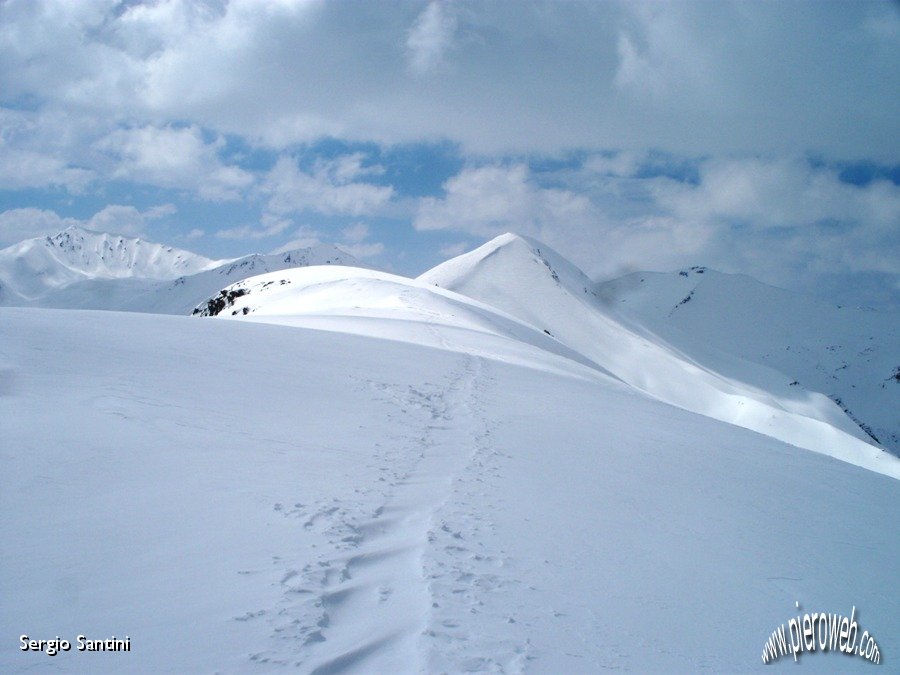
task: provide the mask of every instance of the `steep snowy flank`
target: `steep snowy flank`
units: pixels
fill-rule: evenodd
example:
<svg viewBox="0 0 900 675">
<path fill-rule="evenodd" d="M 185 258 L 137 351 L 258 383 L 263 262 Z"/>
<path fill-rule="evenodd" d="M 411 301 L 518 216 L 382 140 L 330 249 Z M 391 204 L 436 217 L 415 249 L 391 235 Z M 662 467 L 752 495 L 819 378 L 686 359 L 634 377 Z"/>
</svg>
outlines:
<svg viewBox="0 0 900 675">
<path fill-rule="evenodd" d="M 637 273 L 599 285 L 596 290 L 623 319 L 642 324 L 695 359 L 705 361 L 713 349 L 779 370 L 792 385 L 824 393 L 846 411 L 869 436 L 896 454 L 900 454 L 900 381 L 895 375 L 900 369 L 900 313 L 835 306 L 761 283 L 747 276 L 726 274 L 703 268 L 692 268 L 673 273 Z"/>
<path fill-rule="evenodd" d="M 504 311 L 551 335 L 564 345 L 634 387 L 664 402 L 753 430 L 792 444 L 892 475 L 898 475 L 897 460 L 870 444 L 870 438 L 829 397 L 792 384 L 782 373 L 722 353 L 698 362 L 645 329 L 625 324 L 611 312 L 591 281 L 579 269 L 540 242 L 507 233 L 471 252 L 449 261 L 420 276 L 419 281 L 458 292 Z"/>
<path fill-rule="evenodd" d="M 162 280 L 199 272 L 222 263 L 190 252 L 133 238 L 84 230 L 73 226 L 53 236 L 34 238 L 0 250 L 0 281 L 6 289 L 27 302 L 47 293 L 87 279 L 115 279 L 132 278 Z"/>
<path fill-rule="evenodd" d="M 502 333 L 527 330 L 520 323 L 500 324 L 481 304 L 377 275 L 351 277 L 336 268 L 321 283 L 321 320 L 333 322 L 328 330 L 261 324 L 265 291 L 299 322 L 318 291 L 310 282 L 297 303 L 252 283 L 231 307 L 260 307 L 232 321 L 129 313 L 0 308 L 0 540 L 4 541 L 0 599 L 0 672 L 152 672 L 453 673 L 467 672 L 596 673 L 614 669 L 641 672 L 738 672 L 759 668 L 761 645 L 774 628 L 801 610 L 851 614 L 879 643 L 889 665 L 900 624 L 895 592 L 900 551 L 900 491 L 896 480 L 653 400 L 536 343 L 544 330 L 522 332 L 523 342 Z M 866 660 L 837 653 L 802 654 L 800 664 L 817 672 L 875 672 Z M 132 652 L 83 653 L 74 648 L 79 633 L 93 639 L 129 636 Z M 55 656 L 19 650 L 20 636 L 69 639 L 74 647 Z M 395 325 L 394 340 L 362 333 L 365 324 L 376 330 Z M 353 316 L 356 296 L 381 303 Z M 317 270 L 291 270 L 292 287 Z M 426 347 L 401 334 L 416 331 L 433 342 Z M 409 319 L 389 322 L 392 307 Z"/>
</svg>

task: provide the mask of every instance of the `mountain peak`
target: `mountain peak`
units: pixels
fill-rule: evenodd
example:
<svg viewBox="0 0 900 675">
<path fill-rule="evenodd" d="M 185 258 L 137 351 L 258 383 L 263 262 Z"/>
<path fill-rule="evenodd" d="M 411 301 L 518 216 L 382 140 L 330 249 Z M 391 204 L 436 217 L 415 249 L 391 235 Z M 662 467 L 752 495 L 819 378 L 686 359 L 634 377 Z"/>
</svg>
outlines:
<svg viewBox="0 0 900 675">
<path fill-rule="evenodd" d="M 17 297 L 26 304 L 48 293 L 84 280 L 125 279 L 166 280 L 208 269 L 220 262 L 187 251 L 122 235 L 90 231 L 73 224 L 56 234 L 25 240 L 0 251 L 0 281 L 14 293 L 10 298 Z"/>
<path fill-rule="evenodd" d="M 492 281 L 498 286 L 504 286 L 507 279 L 515 279 L 517 283 L 529 286 L 535 289 L 558 285 L 577 295 L 590 294 L 593 283 L 579 268 L 544 243 L 524 235 L 508 232 L 498 236 L 472 251 L 468 252 L 439 265 L 420 276 L 420 280 L 464 293 L 463 287 L 473 280 L 481 284 Z"/>
</svg>

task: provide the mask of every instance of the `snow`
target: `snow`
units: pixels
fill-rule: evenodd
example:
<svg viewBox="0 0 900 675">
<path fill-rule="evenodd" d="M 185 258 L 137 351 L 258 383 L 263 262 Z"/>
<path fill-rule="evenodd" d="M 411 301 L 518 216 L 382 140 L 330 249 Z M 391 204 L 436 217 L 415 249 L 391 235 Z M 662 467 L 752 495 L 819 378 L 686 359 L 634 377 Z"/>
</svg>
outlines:
<svg viewBox="0 0 900 675">
<path fill-rule="evenodd" d="M 83 280 L 137 278 L 158 280 L 174 278 L 184 274 L 194 274 L 222 263 L 179 249 L 113 234 L 93 232 L 72 226 L 54 236 L 40 237 L 23 241 L 0 251 L 0 281 L 6 294 L 11 292 L 11 297 L 2 297 L 3 303 L 25 304 L 45 294 Z"/>
<path fill-rule="evenodd" d="M 338 264 L 275 270 L 208 291 L 222 302 L 202 302 L 195 317 L 109 311 L 0 307 L 0 536 L 5 543 L 0 579 L 0 672 L 186 672 L 484 672 L 592 673 L 608 669 L 682 672 L 755 670 L 771 630 L 803 610 L 856 614 L 890 661 L 891 637 L 900 634 L 896 562 L 900 553 L 898 459 L 867 443 L 865 434 L 826 397 L 784 382 L 785 374 L 731 352 L 661 337 L 624 307 L 615 309 L 579 270 L 540 243 L 509 234 L 415 279 Z M 35 639 L 130 637 L 131 653 L 22 653 L 17 636 Z M 800 659 L 818 671 L 846 672 L 871 667 L 861 659 L 819 652 Z"/>
<path fill-rule="evenodd" d="M 193 253 L 132 238 L 91 232 L 73 227 L 54 236 L 32 239 L 0 251 L 0 304 L 73 309 L 100 309 L 185 315 L 198 303 L 233 282 L 258 274 L 299 266 L 331 264 L 360 265 L 353 257 L 334 246 L 326 244 L 268 255 L 254 254 L 231 260 L 211 260 Z"/>
<path fill-rule="evenodd" d="M 0 405 L 4 443 L 0 489 L 4 551 L 0 624 L 4 636 L 130 636 L 134 650 L 127 654 L 23 654 L 13 638 L 0 645 L 1 670 L 265 672 L 283 664 L 308 672 L 587 672 L 624 667 L 640 670 L 744 670 L 758 667 L 761 645 L 775 626 L 794 614 L 794 604 L 831 611 L 859 610 L 860 622 L 887 648 L 900 627 L 894 588 L 899 542 L 896 480 L 653 400 L 585 366 L 521 342 L 493 340 L 494 357 L 469 353 L 455 341 L 465 331 L 436 322 L 432 326 L 455 350 L 332 330 L 232 321 L 103 312 L 0 308 Z M 844 671 L 869 665 L 837 654 L 803 655 L 816 669 Z M 503 344 L 527 354 L 529 364 L 509 362 Z"/>
<path fill-rule="evenodd" d="M 626 324 L 609 311 L 592 283 L 580 270 L 543 244 L 517 235 L 504 234 L 473 251 L 444 263 L 420 276 L 418 280 L 460 293 L 500 309 L 548 332 L 563 344 L 630 385 L 658 399 L 688 410 L 751 429 L 808 449 L 838 457 L 855 464 L 897 476 L 897 463 L 869 443 L 869 438 L 828 396 L 791 385 L 787 377 L 762 365 L 719 353 L 698 360 L 639 326 Z"/>
<path fill-rule="evenodd" d="M 620 317 L 646 327 L 699 362 L 707 363 L 718 354 L 725 353 L 775 369 L 796 386 L 823 393 L 839 401 L 886 448 L 900 455 L 900 381 L 895 377 L 900 365 L 900 313 L 832 305 L 766 285 L 744 275 L 723 274 L 703 267 L 668 274 L 639 272 L 598 286 L 597 291 Z M 690 294 L 691 301 L 680 304 Z"/>
</svg>

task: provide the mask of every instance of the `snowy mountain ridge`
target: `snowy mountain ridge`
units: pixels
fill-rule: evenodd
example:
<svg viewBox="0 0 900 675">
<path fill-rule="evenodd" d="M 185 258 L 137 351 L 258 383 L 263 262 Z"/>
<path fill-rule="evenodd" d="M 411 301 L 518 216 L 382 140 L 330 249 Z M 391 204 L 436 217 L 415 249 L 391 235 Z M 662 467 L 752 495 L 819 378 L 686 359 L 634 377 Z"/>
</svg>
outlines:
<svg viewBox="0 0 900 675">
<path fill-rule="evenodd" d="M 25 301 L 35 300 L 42 295 L 65 287 L 83 280 L 132 278 L 158 280 L 168 279 L 205 270 L 223 263 L 181 249 L 114 234 L 89 231 L 72 225 L 55 235 L 30 239 L 0 250 L 0 281 L 6 290 L 15 293 Z"/>
<path fill-rule="evenodd" d="M 833 305 L 765 284 L 745 275 L 727 274 L 700 267 L 669 273 L 636 273 L 597 285 L 595 290 L 619 320 L 651 331 L 693 358 L 705 363 L 722 353 L 769 367 L 785 374 L 793 387 L 803 387 L 825 394 L 839 405 L 872 440 L 900 455 L 900 360 L 900 313 Z"/>
<path fill-rule="evenodd" d="M 470 253 L 459 256 L 414 279 L 346 267 L 292 269 L 246 279 L 226 288 L 194 310 L 196 314 L 362 334 L 451 349 L 446 337 L 447 329 L 464 339 L 476 330 L 480 341 L 500 340 L 507 350 L 510 342 L 560 355 L 618 384 L 633 388 L 654 399 L 900 478 L 900 461 L 870 444 L 866 435 L 833 401 L 814 391 L 792 386 L 784 375 L 764 366 L 720 354 L 706 362 L 694 361 L 666 343 L 637 328 L 627 326 L 608 312 L 581 270 L 541 243 L 514 235 L 503 235 Z M 433 327 L 440 325 L 446 331 L 438 341 Z M 458 349 L 476 349 L 475 345 L 463 341 Z"/>
<path fill-rule="evenodd" d="M 187 314 L 199 301 L 223 287 L 247 276 L 297 266 L 328 264 L 360 264 L 356 259 L 332 245 L 323 244 L 275 254 L 252 254 L 235 259 L 213 260 L 190 252 L 140 239 L 87 231 L 73 226 L 56 235 L 27 240 L 0 251 L 0 304 L 57 308 L 98 309 L 173 314 Z"/>
<path fill-rule="evenodd" d="M 895 588 L 900 535 L 899 459 L 882 452 L 830 399 L 788 382 L 785 374 L 694 341 L 680 349 L 610 306 L 577 271 L 535 241 L 507 236 L 415 279 L 336 264 L 276 270 L 213 289 L 194 317 L 125 312 L 0 307 L 0 512 L 0 539 L 7 543 L 0 580 L 0 632 L 32 638 L 130 636 L 134 651 L 98 654 L 23 652 L 15 639 L 0 642 L 2 672 L 266 672 L 290 668 L 306 673 L 595 673 L 614 668 L 650 672 L 743 672 L 760 666 L 760 646 L 796 607 L 848 614 L 855 607 L 860 629 L 877 638 L 888 663 L 891 636 L 900 634 Z M 868 672 L 872 665 L 857 655 L 803 653 L 800 659 L 817 672 Z"/>
</svg>

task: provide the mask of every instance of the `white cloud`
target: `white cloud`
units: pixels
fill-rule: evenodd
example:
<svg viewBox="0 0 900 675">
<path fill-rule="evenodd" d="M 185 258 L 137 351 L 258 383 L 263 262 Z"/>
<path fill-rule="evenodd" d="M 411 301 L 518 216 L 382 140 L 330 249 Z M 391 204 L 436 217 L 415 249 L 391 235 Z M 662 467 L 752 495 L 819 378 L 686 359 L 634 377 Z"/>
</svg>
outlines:
<svg viewBox="0 0 900 675">
<path fill-rule="evenodd" d="M 177 210 L 172 203 L 154 207 L 142 212 L 133 206 L 127 205 L 108 205 L 89 219 L 84 226 L 89 230 L 129 235 L 141 235 L 149 222 L 174 214 Z"/>
<path fill-rule="evenodd" d="M 342 249 L 346 251 L 359 260 L 375 257 L 382 254 L 385 249 L 384 245 L 380 242 L 368 242 L 364 243 L 348 244 L 343 243 L 338 246 Z"/>
<path fill-rule="evenodd" d="M 433 70 L 441 64 L 447 52 L 453 45 L 457 22 L 456 17 L 448 4 L 438 0 L 432 0 L 419 15 L 407 35 L 406 44 L 409 54 L 410 66 L 415 73 L 423 74 Z"/>
<path fill-rule="evenodd" d="M 339 246 L 358 259 L 372 258 L 380 255 L 384 252 L 385 248 L 381 242 L 373 241 L 366 241 L 371 237 L 371 232 L 367 224 L 362 222 L 358 222 L 340 231 L 344 241 Z"/>
<path fill-rule="evenodd" d="M 5 65 L 0 80 L 5 100 L 28 100 L 44 110 L 92 117 L 98 127 L 163 125 L 172 119 L 284 148 L 328 135 L 386 143 L 448 138 L 479 154 L 617 147 L 695 153 L 816 151 L 833 158 L 897 160 L 896 132 L 898 73 L 897 9 L 887 2 L 815 6 L 805 3 L 635 3 L 631 2 L 431 3 L 415 8 L 395 3 L 258 2 L 203 3 L 175 0 L 154 3 L 54 2 L 0 2 L 0 54 Z M 453 68 L 439 68 L 453 50 Z M 419 77 L 438 70 L 441 77 Z"/>
<path fill-rule="evenodd" d="M 362 167 L 363 156 L 356 153 L 327 161 L 318 161 L 310 172 L 301 171 L 294 158 L 281 157 L 267 176 L 260 190 L 269 197 L 267 208 L 273 213 L 280 214 L 310 212 L 332 215 L 362 216 L 374 213 L 391 199 L 394 193 L 393 188 L 355 180 L 360 177 L 381 172 L 380 167 Z"/>
<path fill-rule="evenodd" d="M 374 257 L 383 253 L 385 249 L 383 243 L 369 240 L 371 236 L 371 232 L 367 224 L 360 221 L 340 230 L 340 241 L 336 241 L 332 236 L 327 235 L 316 229 L 309 226 L 301 226 L 292 233 L 289 241 L 272 251 L 274 253 L 281 253 L 298 249 L 316 246 L 325 242 L 335 243 L 342 249 L 356 258 L 361 259 Z"/>
<path fill-rule="evenodd" d="M 260 239 L 275 236 L 280 234 L 293 225 L 293 221 L 289 219 L 270 214 L 263 214 L 259 225 L 247 225 L 220 230 L 215 233 L 216 238 L 225 239 L 241 240 L 250 239 Z"/>
<path fill-rule="evenodd" d="M 648 157 L 590 156 L 578 169 L 535 173 L 523 165 L 466 168 L 445 183 L 445 197 L 421 199 L 415 225 L 420 230 L 440 229 L 488 237 L 509 230 L 535 235 L 570 258 L 594 277 L 608 277 L 630 270 L 670 270 L 701 263 L 724 271 L 748 273 L 771 283 L 813 292 L 824 279 L 848 279 L 855 274 L 900 275 L 900 243 L 896 229 L 900 219 L 900 188 L 887 180 L 875 180 L 863 187 L 842 182 L 835 168 L 812 165 L 804 159 L 709 159 L 697 162 L 699 182 L 677 180 L 664 176 L 636 178 Z M 447 249 L 443 254 L 452 256 L 460 249 Z"/>
<path fill-rule="evenodd" d="M 874 228 L 893 228 L 900 220 L 900 188 L 885 180 L 876 181 L 865 187 L 844 183 L 833 169 L 812 167 L 803 159 L 785 159 L 765 160 L 752 158 L 746 159 L 707 160 L 700 167 L 700 184 L 696 186 L 672 181 L 658 183 L 653 191 L 657 203 L 681 219 L 706 222 L 731 222 L 746 223 L 757 229 L 766 228 L 803 227 L 826 223 L 864 224 Z"/>
<path fill-rule="evenodd" d="M 195 190 L 202 199 L 217 201 L 238 199 L 253 182 L 252 175 L 238 167 L 223 164 L 217 155 L 225 142 L 220 138 L 208 143 L 203 139 L 201 130 L 196 125 L 182 128 L 148 126 L 114 131 L 95 143 L 95 148 L 112 160 L 111 177 L 168 188 Z"/>
<path fill-rule="evenodd" d="M 696 39 L 695 31 L 699 22 L 715 25 L 716 11 L 707 12 L 702 21 L 692 12 L 666 4 L 632 3 L 625 6 L 627 10 L 622 20 L 627 25 L 619 30 L 616 47 L 619 60 L 614 79 L 615 86 L 623 92 L 665 101 L 669 105 L 677 102 L 680 108 L 688 99 L 701 98 L 712 111 L 719 107 L 709 94 L 720 85 L 715 72 L 715 41 Z M 646 97 L 640 101 L 645 107 L 651 103 Z"/>
<path fill-rule="evenodd" d="M 129 235 L 141 235 L 150 223 L 175 213 L 175 207 L 170 204 L 161 205 L 142 211 L 130 205 L 118 205 L 113 204 L 105 207 L 86 220 L 69 217 L 61 217 L 54 211 L 45 209 L 27 208 L 11 209 L 0 213 L 0 245 L 6 246 L 28 238 L 45 235 L 52 235 L 71 226 L 76 226 L 95 231 Z"/>
<path fill-rule="evenodd" d="M 468 242 L 456 242 L 458 243 L 449 244 L 442 246 L 439 250 L 440 255 L 444 256 L 449 259 L 460 255 L 474 248 Z"/>
<path fill-rule="evenodd" d="M 318 231 L 308 226 L 300 226 L 292 233 L 292 239 L 281 246 L 272 251 L 272 253 L 282 253 L 292 251 L 297 249 L 313 247 L 322 243 L 322 234 Z"/>
<path fill-rule="evenodd" d="M 7 246 L 32 237 L 54 234 L 72 225 L 81 225 L 80 221 L 72 218 L 62 218 L 55 211 L 33 208 L 18 208 L 0 212 L 0 246 Z"/>
<path fill-rule="evenodd" d="M 367 224 L 362 222 L 358 222 L 340 231 L 344 240 L 349 243 L 356 244 L 361 242 L 370 236 L 370 230 Z"/>
<path fill-rule="evenodd" d="M 68 166 L 63 160 L 37 152 L 21 149 L 5 147 L 0 143 L 0 187 L 11 190 L 60 186 L 75 194 L 82 193 L 87 185 L 94 177 L 94 173 L 86 169 Z"/>
<path fill-rule="evenodd" d="M 595 154 L 586 157 L 583 167 L 589 174 L 605 175 L 621 177 L 632 177 L 645 159 L 644 153 L 626 152 Z"/>
<path fill-rule="evenodd" d="M 592 206 L 586 197 L 567 190 L 541 187 L 532 180 L 528 167 L 522 163 L 509 166 L 491 165 L 464 169 L 444 184 L 445 197 L 439 198 L 426 197 L 420 200 L 414 222 L 417 230 L 435 230 L 448 229 L 483 236 L 493 236 L 511 229 L 526 234 L 537 234 L 546 226 L 582 226 L 591 219 Z"/>
<path fill-rule="evenodd" d="M 67 161 L 64 145 L 68 125 L 76 126 L 77 122 L 51 115 L 0 108 L 0 188 L 12 190 L 30 188 L 63 187 L 73 193 L 81 193 L 95 177 L 95 172 L 83 166 L 73 166 Z"/>
</svg>

